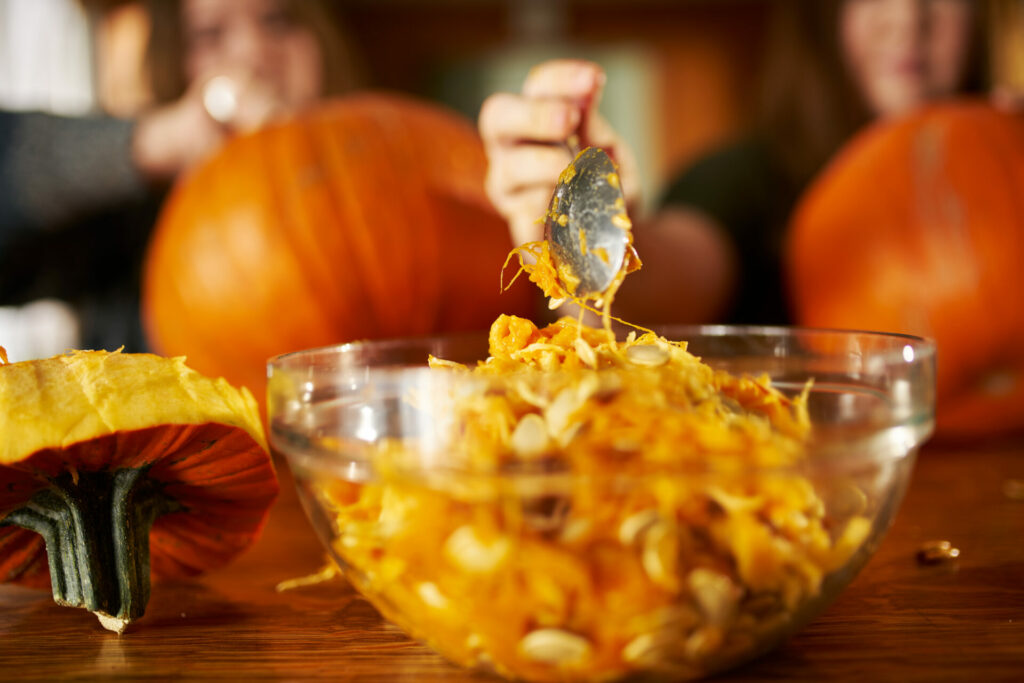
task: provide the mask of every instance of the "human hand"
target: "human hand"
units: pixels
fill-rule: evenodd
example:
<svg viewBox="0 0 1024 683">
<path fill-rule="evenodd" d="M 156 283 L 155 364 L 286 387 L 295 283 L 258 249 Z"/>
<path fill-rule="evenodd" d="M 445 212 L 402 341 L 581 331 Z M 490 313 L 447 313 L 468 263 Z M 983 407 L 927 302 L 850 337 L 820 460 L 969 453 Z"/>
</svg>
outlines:
<svg viewBox="0 0 1024 683">
<path fill-rule="evenodd" d="M 152 180 L 166 180 L 201 161 L 214 152 L 232 135 L 256 129 L 275 119 L 290 113 L 293 108 L 265 82 L 244 72 L 231 73 L 221 72 L 206 78 L 198 78 L 179 100 L 144 114 L 137 123 L 133 143 L 133 158 L 141 173 Z"/>
<path fill-rule="evenodd" d="M 211 119 L 222 126 L 228 133 L 239 133 L 257 129 L 269 122 L 288 113 L 294 108 L 269 82 L 244 72 L 237 73 L 219 73 L 204 81 L 201 91 L 202 106 Z"/>
<path fill-rule="evenodd" d="M 597 111 L 606 75 L 598 65 L 580 60 L 553 60 L 534 67 L 525 80 L 520 94 L 500 93 L 490 96 L 482 105 L 479 126 L 489 161 L 486 190 L 491 201 L 508 222 L 515 245 L 543 238 L 542 219 L 555 187 L 559 174 L 571 162 L 570 139 L 577 135 L 579 147 L 598 146 L 609 152 L 619 166 L 620 178 L 628 204 L 634 204 L 638 191 L 636 164 L 631 150 Z"/>
</svg>

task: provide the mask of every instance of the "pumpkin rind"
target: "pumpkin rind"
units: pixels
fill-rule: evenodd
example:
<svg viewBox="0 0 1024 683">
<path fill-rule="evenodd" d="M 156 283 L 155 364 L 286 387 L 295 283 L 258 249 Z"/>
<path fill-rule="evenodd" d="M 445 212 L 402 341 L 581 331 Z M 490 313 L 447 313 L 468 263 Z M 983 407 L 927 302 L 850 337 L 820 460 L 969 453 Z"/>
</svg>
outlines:
<svg viewBox="0 0 1024 683">
<path fill-rule="evenodd" d="M 143 614 L 150 577 L 185 577 L 223 565 L 251 544 L 261 529 L 278 488 L 254 399 L 248 392 L 199 375 L 180 360 L 143 354 L 77 352 L 56 358 L 0 366 L 0 473 L 0 580 L 41 587 L 49 581 L 58 603 L 84 607 L 98 614 L 108 628 L 120 629 Z"/>
</svg>

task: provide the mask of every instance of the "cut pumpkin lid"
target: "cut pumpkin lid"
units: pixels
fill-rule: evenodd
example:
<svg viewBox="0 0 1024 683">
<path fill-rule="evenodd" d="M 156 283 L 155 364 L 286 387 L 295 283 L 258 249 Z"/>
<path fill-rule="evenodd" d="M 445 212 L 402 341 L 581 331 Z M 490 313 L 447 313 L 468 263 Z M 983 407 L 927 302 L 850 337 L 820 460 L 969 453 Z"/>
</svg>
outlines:
<svg viewBox="0 0 1024 683">
<path fill-rule="evenodd" d="M 191 576 L 225 564 L 256 540 L 279 488 L 254 399 L 247 389 L 235 389 L 224 380 L 205 377 L 187 367 L 183 358 L 101 351 L 78 351 L 48 359 L 8 364 L 0 352 L 0 490 L 0 581 L 43 587 L 48 577 L 57 603 L 84 607 L 97 614 L 106 627 L 121 631 L 127 623 L 141 616 L 148 598 L 150 569 L 155 577 L 176 578 Z"/>
</svg>

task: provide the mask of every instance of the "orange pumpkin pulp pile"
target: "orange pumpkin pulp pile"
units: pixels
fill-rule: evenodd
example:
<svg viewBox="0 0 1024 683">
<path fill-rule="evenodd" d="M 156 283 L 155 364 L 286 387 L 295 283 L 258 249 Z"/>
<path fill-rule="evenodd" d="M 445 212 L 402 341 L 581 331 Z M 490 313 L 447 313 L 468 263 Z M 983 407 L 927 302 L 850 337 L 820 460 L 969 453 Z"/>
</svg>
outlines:
<svg viewBox="0 0 1024 683">
<path fill-rule="evenodd" d="M 432 368 L 467 380 L 446 396 L 409 396 L 408 401 L 446 425 L 441 468 L 422 469 L 422 446 L 414 440 L 385 439 L 374 448 L 375 480 L 365 484 L 326 478 L 313 481 L 312 491 L 335 518 L 334 554 L 347 567 L 350 580 L 390 619 L 456 662 L 530 680 L 602 680 L 651 671 L 690 676 L 712 672 L 787 632 L 820 591 L 825 576 L 845 564 L 868 536 L 871 520 L 855 512 L 840 525 L 827 518 L 823 501 L 810 481 L 798 473 L 810 427 L 804 395 L 785 397 L 764 377 L 737 377 L 715 370 L 687 351 L 686 343 L 669 341 L 647 330 L 618 342 L 610 333 L 568 317 L 542 328 L 523 318 L 501 315 L 490 328 L 488 358 L 473 367 L 431 357 Z M 540 247 L 537 263 L 521 265 L 550 296 L 565 290 Z M 325 438 L 322 447 L 345 448 L 335 438 Z"/>
</svg>

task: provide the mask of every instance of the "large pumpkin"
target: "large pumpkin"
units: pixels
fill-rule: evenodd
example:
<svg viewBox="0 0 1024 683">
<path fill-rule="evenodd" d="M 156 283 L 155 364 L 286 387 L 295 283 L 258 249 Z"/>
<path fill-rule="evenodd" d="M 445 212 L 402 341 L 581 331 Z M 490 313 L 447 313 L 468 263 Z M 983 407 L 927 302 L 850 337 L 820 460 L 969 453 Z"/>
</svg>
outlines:
<svg viewBox="0 0 1024 683">
<path fill-rule="evenodd" d="M 797 321 L 808 325 L 878 329 L 934 337 L 938 347 L 938 434 L 974 436 L 1024 428 L 1024 221 L 1024 118 L 998 112 L 983 103 L 960 102 L 937 105 L 904 118 L 880 123 L 853 140 L 810 189 L 796 210 L 787 249 L 792 301 Z"/>
<path fill-rule="evenodd" d="M 487 158 L 472 123 L 438 106 L 395 95 L 362 94 L 334 100 L 293 120 L 231 141 L 215 156 L 177 184 L 162 213 L 146 260 L 142 306 L 147 334 L 154 349 L 165 355 L 185 355 L 193 368 L 248 387 L 262 400 L 267 357 L 287 351 L 354 340 L 487 328 L 500 312 L 529 312 L 531 291 L 525 282 L 501 294 L 499 271 L 512 245 L 505 224 L 488 203 L 483 186 Z"/>
</svg>

